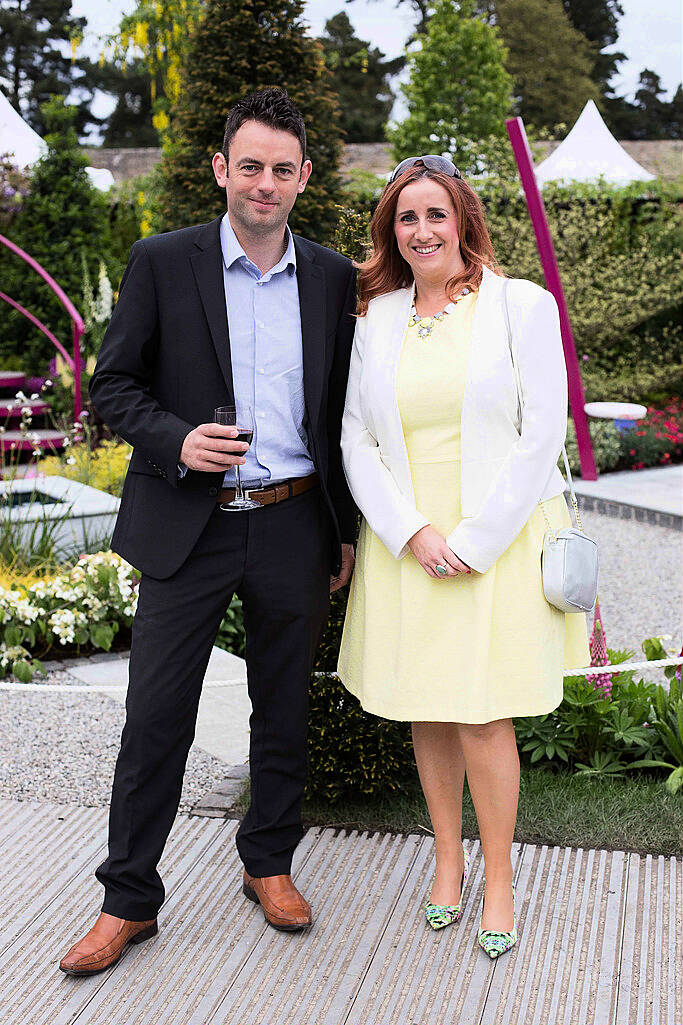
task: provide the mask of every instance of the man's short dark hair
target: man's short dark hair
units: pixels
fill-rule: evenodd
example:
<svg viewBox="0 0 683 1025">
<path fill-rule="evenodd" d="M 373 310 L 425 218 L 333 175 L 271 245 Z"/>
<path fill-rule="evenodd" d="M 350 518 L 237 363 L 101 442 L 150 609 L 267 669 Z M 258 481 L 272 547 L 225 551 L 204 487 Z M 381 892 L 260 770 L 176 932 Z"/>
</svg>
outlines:
<svg viewBox="0 0 683 1025">
<path fill-rule="evenodd" d="M 251 93 L 239 100 L 230 110 L 226 119 L 222 150 L 227 162 L 231 139 L 245 122 L 253 120 L 272 128 L 288 132 L 296 136 L 300 143 L 302 154 L 302 163 L 306 156 L 306 134 L 303 118 L 284 88 L 266 88 Z"/>
</svg>

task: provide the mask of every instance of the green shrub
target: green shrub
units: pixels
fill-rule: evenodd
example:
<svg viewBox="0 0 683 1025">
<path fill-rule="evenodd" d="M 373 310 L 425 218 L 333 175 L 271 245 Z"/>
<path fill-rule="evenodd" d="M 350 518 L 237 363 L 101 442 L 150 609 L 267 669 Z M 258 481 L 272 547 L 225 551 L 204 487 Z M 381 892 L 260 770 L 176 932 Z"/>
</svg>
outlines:
<svg viewBox="0 0 683 1025">
<path fill-rule="evenodd" d="M 330 618 L 318 650 L 315 671 L 310 690 L 309 735 L 309 790 L 333 802 L 343 796 L 396 791 L 415 775 L 410 724 L 385 720 L 365 712 L 356 698 L 347 691 L 336 677 L 325 674 L 335 673 L 349 588 L 343 588 L 332 595 Z"/>
<path fill-rule="evenodd" d="M 682 195 L 679 184 L 657 181 L 618 188 L 602 185 L 546 186 L 543 197 L 572 326 L 586 401 L 635 401 L 650 405 L 683 393 L 683 354 L 682 297 L 679 258 L 683 236 L 680 214 Z M 516 179 L 472 183 L 482 200 L 498 260 L 507 273 L 545 285 L 533 229 L 523 195 Z"/>
<path fill-rule="evenodd" d="M 85 254 L 92 279 L 98 279 L 100 257 L 108 262 L 109 227 L 107 201 L 91 184 L 85 170 L 88 162 L 80 150 L 74 126 L 75 108 L 65 106 L 62 98 L 55 98 L 41 108 L 48 124 L 47 152 L 34 166 L 30 180 L 30 191 L 12 226 L 12 240 L 38 261 L 57 282 L 78 309 L 82 306 L 83 258 Z M 17 256 L 3 248 L 0 257 L 5 291 L 38 317 L 52 331 L 67 350 L 71 350 L 72 328 L 71 320 L 58 299 L 39 275 Z M 21 354 L 24 369 L 28 374 L 43 375 L 56 352 L 51 341 L 18 312 L 10 311 L 0 322 L 0 358 Z"/>
<path fill-rule="evenodd" d="M 622 446 L 620 433 L 612 420 L 599 420 L 588 418 L 588 425 L 596 468 L 599 473 L 614 470 L 620 462 L 622 451 Z M 574 423 L 573 418 L 569 417 L 565 445 L 568 460 L 573 475 L 580 476 L 580 464 Z M 561 453 L 557 464 L 564 477 L 565 473 L 564 460 Z"/>
</svg>

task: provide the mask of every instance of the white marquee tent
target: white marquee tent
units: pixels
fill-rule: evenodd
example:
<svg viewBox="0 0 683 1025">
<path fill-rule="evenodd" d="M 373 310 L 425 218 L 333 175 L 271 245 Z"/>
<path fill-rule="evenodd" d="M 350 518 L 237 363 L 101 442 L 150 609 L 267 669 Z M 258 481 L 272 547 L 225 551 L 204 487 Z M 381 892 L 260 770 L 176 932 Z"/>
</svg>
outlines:
<svg viewBox="0 0 683 1025">
<path fill-rule="evenodd" d="M 0 90 L 0 154 L 11 154 L 13 161 L 18 167 L 23 169 L 31 166 L 44 154 L 47 148 L 44 141 L 13 107 L 5 95 Z M 86 169 L 93 185 L 104 192 L 115 182 L 110 170 L 88 167 Z"/>
<path fill-rule="evenodd" d="M 548 181 L 597 181 L 601 175 L 610 184 L 624 185 L 634 181 L 650 181 L 656 177 L 630 157 L 610 132 L 603 120 L 594 101 L 589 99 L 575 124 L 563 142 L 541 163 L 534 170 L 540 188 Z"/>
</svg>

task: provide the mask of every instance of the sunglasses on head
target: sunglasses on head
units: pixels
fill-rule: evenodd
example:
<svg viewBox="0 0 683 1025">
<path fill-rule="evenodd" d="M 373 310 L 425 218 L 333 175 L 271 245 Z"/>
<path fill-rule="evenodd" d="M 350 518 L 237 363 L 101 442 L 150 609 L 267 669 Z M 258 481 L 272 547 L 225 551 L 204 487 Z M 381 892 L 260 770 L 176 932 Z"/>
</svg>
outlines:
<svg viewBox="0 0 683 1025">
<path fill-rule="evenodd" d="M 402 172 L 408 169 L 421 164 L 428 169 L 441 172 L 456 178 L 462 178 L 460 171 L 449 158 L 437 155 L 430 154 L 407 158 L 399 163 L 388 178 L 388 184 L 393 183 Z"/>
</svg>

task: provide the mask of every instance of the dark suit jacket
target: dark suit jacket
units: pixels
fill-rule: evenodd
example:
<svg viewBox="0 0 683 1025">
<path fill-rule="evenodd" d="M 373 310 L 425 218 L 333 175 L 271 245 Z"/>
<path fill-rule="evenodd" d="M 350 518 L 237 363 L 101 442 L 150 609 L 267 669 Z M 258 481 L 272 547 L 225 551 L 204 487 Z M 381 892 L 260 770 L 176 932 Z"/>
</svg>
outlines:
<svg viewBox="0 0 683 1025">
<path fill-rule="evenodd" d="M 161 580 L 173 574 L 189 555 L 213 511 L 224 474 L 192 471 L 178 481 L 176 470 L 184 438 L 199 424 L 213 421 L 214 408 L 234 402 L 230 349 L 219 234 L 220 217 L 214 221 L 137 241 L 132 247 L 114 311 L 103 341 L 89 388 L 93 405 L 111 429 L 134 446 L 111 547 L 142 572 Z M 295 235 L 302 333 L 306 430 L 309 448 L 333 522 L 332 570 L 337 574 L 341 564 L 341 543 L 354 541 L 358 516 L 341 467 L 340 433 L 354 325 L 356 273 L 349 258 Z"/>
</svg>

